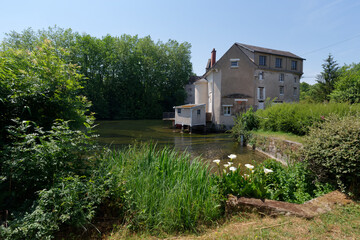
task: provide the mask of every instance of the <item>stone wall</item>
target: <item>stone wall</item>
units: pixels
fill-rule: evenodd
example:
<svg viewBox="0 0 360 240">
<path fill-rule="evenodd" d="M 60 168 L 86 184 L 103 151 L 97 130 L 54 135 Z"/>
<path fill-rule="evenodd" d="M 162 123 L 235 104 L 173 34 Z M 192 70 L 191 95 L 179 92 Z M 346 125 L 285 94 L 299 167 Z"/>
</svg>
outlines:
<svg viewBox="0 0 360 240">
<path fill-rule="evenodd" d="M 286 140 L 280 139 L 273 137 L 269 137 L 254 135 L 250 141 L 249 145 L 258 151 L 264 154 L 281 162 L 286 165 L 290 161 L 297 161 L 301 160 L 301 155 L 300 151 L 303 146 L 299 143 Z"/>
</svg>

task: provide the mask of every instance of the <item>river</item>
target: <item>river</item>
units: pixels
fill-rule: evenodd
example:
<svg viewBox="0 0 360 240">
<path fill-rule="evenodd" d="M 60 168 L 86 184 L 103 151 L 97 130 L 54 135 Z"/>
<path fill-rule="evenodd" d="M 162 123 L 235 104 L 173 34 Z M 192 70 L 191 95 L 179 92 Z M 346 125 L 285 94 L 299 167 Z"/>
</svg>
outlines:
<svg viewBox="0 0 360 240">
<path fill-rule="evenodd" d="M 181 133 L 177 130 L 171 128 L 171 123 L 160 120 L 121 120 L 119 121 L 97 121 L 98 126 L 95 129 L 97 134 L 99 134 L 98 141 L 101 144 L 120 149 L 127 146 L 135 141 L 155 141 L 159 146 L 167 145 L 181 151 L 187 151 L 194 157 L 201 156 L 206 161 L 212 163 L 212 160 L 218 159 L 226 161 L 228 159 L 227 155 L 234 154 L 238 155 L 234 161 L 234 165 L 250 163 L 253 164 L 259 163 L 265 160 L 265 156 L 246 147 L 242 147 L 239 143 L 234 142 L 228 133 L 195 134 Z"/>
</svg>

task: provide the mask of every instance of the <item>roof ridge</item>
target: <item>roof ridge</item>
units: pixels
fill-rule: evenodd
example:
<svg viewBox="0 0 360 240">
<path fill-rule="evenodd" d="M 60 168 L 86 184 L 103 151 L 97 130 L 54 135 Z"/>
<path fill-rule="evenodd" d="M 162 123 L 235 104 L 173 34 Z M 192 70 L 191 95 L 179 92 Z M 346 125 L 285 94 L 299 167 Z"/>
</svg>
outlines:
<svg viewBox="0 0 360 240">
<path fill-rule="evenodd" d="M 266 48 L 252 45 L 240 43 L 236 42 L 235 44 L 244 48 L 251 51 L 252 52 L 261 52 L 276 55 L 286 56 L 296 58 L 305 60 L 305 59 L 300 57 L 293 53 L 288 51 L 274 49 L 270 48 Z"/>
</svg>

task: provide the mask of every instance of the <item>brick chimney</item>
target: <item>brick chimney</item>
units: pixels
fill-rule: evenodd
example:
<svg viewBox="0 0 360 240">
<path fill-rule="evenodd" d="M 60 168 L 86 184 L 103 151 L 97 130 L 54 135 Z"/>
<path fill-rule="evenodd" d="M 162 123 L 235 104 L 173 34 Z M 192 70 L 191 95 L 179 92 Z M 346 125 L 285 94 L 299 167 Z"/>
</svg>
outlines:
<svg viewBox="0 0 360 240">
<path fill-rule="evenodd" d="M 211 53 L 211 66 L 209 67 L 213 67 L 215 65 L 216 61 L 216 51 L 214 47 Z"/>
</svg>

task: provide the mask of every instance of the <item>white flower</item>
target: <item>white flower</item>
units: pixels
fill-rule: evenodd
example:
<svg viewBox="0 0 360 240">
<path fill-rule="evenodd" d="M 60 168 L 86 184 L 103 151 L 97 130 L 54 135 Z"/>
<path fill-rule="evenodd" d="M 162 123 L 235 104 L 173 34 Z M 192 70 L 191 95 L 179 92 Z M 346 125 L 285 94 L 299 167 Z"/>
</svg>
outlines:
<svg viewBox="0 0 360 240">
<path fill-rule="evenodd" d="M 235 172 L 237 168 L 233 167 L 230 167 L 229 170 L 234 172 L 234 170 Z"/>
<path fill-rule="evenodd" d="M 248 174 L 244 174 L 244 177 L 249 177 L 249 175 Z"/>
<path fill-rule="evenodd" d="M 224 164 L 225 169 L 226 168 L 229 167 L 229 164 Z"/>
<path fill-rule="evenodd" d="M 249 169 L 253 169 L 255 167 L 253 165 L 249 164 L 245 164 L 245 168 L 246 167 Z"/>
<path fill-rule="evenodd" d="M 213 162 L 219 165 L 220 161 L 219 159 L 215 159 L 217 160 L 213 160 Z"/>
<path fill-rule="evenodd" d="M 265 174 L 270 173 L 274 172 L 273 171 L 273 170 L 265 168 L 264 169 Z"/>
<path fill-rule="evenodd" d="M 233 163 L 232 162 L 228 162 L 228 164 L 230 167 Z"/>
<path fill-rule="evenodd" d="M 230 154 L 228 157 L 232 160 L 236 158 L 236 155 L 234 154 Z"/>
</svg>

